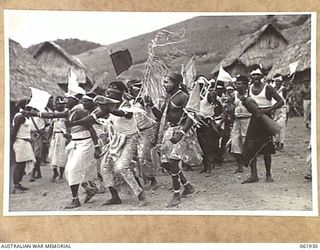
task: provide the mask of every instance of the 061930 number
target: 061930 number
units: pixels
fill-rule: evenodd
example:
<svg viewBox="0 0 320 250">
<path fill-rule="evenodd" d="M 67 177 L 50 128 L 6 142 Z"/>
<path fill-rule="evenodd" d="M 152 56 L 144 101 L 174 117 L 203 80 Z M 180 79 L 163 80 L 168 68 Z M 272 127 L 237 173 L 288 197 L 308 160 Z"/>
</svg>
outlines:
<svg viewBox="0 0 320 250">
<path fill-rule="evenodd" d="M 300 248 L 303 249 L 317 249 L 318 248 L 318 244 L 310 243 L 303 243 L 305 244 L 300 244 Z"/>
</svg>

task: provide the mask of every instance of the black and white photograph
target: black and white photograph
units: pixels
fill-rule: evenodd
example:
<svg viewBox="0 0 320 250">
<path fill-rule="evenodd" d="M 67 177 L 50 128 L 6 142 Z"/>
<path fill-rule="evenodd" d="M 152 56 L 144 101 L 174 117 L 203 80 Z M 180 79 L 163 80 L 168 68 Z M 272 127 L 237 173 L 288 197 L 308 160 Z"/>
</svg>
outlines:
<svg viewBox="0 0 320 250">
<path fill-rule="evenodd" d="M 47 215 L 207 215 L 318 216 L 316 108 L 316 13 L 276 13 L 162 12 L 53 11 L 35 10 L 4 10 L 5 80 L 5 125 L 3 210 L 4 216 Z"/>
</svg>

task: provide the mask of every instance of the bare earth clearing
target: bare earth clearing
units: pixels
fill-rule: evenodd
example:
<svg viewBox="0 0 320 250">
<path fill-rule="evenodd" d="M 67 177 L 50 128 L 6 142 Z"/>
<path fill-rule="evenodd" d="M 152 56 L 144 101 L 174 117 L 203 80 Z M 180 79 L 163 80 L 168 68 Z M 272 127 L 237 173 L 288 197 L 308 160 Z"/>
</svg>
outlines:
<svg viewBox="0 0 320 250">
<path fill-rule="evenodd" d="M 196 168 L 192 171 L 185 172 L 188 179 L 196 188 L 196 192 L 182 201 L 178 208 L 167 208 L 166 204 L 172 196 L 172 191 L 167 189 L 172 185 L 170 176 L 159 171 L 157 178 L 160 186 L 156 191 L 147 191 L 148 198 L 151 203 L 145 207 L 139 207 L 136 197 L 127 193 L 121 193 L 122 204 L 108 207 L 100 205 L 110 197 L 108 190 L 105 194 L 97 194 L 91 201 L 72 211 L 119 211 L 146 210 L 179 211 L 183 210 L 200 211 L 208 210 L 213 211 L 257 211 L 261 210 L 284 211 L 312 211 L 312 183 L 304 179 L 304 175 L 309 171 L 306 162 L 306 154 L 311 131 L 304 127 L 303 118 L 289 118 L 286 143 L 284 152 L 278 152 L 273 157 L 272 172 L 275 183 L 266 183 L 263 159 L 259 158 L 258 162 L 259 182 L 251 184 L 240 184 L 249 174 L 249 168 L 242 174 L 232 174 L 237 166 L 229 155 L 221 167 L 214 169 L 212 177 L 207 177 L 203 174 L 199 174 L 200 169 Z M 63 211 L 64 206 L 70 202 L 71 197 L 70 190 L 66 182 L 62 183 L 50 183 L 51 171 L 50 166 L 42 166 L 42 179 L 37 179 L 36 182 L 30 183 L 28 175 L 23 178 L 22 185 L 30 188 L 28 192 L 17 194 L 10 194 L 10 203 L 9 208 L 10 212 L 27 211 Z M 85 196 L 82 189 L 79 196 L 82 202 Z"/>
</svg>

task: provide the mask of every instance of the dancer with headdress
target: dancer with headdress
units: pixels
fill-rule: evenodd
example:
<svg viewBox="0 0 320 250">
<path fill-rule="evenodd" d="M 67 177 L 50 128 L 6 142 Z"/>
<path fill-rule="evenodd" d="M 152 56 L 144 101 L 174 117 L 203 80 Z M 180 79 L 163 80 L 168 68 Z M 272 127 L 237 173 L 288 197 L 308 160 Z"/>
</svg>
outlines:
<svg viewBox="0 0 320 250">
<path fill-rule="evenodd" d="M 183 81 L 182 75 L 174 72 L 169 72 L 165 78 L 163 83 L 167 93 L 168 97 L 161 111 L 152 104 L 154 103 L 149 103 L 155 116 L 160 120 L 163 115 L 166 120 L 166 124 L 167 128 L 164 133 L 161 148 L 161 159 L 162 167 L 166 169 L 172 178 L 173 184 L 174 194 L 167 206 L 172 207 L 179 205 L 181 201 L 181 197 L 185 197 L 195 192 L 194 188 L 187 180 L 179 167 L 179 162 L 181 161 L 187 165 L 196 164 L 200 164 L 202 161 L 202 152 L 197 140 L 195 132 L 192 128 L 193 122 L 191 118 L 185 113 L 185 108 L 189 99 L 188 94 L 179 88 Z M 185 188 L 180 196 L 180 182 Z"/>
<path fill-rule="evenodd" d="M 123 100 L 123 94 L 128 91 L 124 83 L 120 81 L 114 81 L 109 84 L 106 92 L 106 96 L 98 96 L 93 100 L 100 105 L 101 111 L 83 118 L 77 121 L 72 121 L 67 125 L 71 127 L 81 125 L 85 126 L 96 122 L 100 118 L 108 118 L 109 122 L 109 130 L 110 139 L 108 151 L 104 155 L 101 166 L 103 179 L 105 187 L 108 187 L 111 194 L 111 199 L 107 200 L 103 205 L 108 205 L 121 204 L 122 202 L 117 189 L 121 183 L 119 178 L 125 182 L 132 190 L 139 200 L 139 206 L 144 206 L 148 204 L 145 193 L 142 189 L 137 178 L 136 179 L 131 167 L 131 161 L 137 148 L 137 140 L 138 132 L 137 125 L 133 118 L 133 114 L 130 110 L 130 104 L 124 101 Z"/>
<path fill-rule="evenodd" d="M 130 101 L 131 107 L 136 108 L 139 112 L 135 112 L 133 115 L 133 119 L 135 119 L 138 129 L 137 157 L 138 169 L 138 175 L 142 177 L 143 181 L 150 184 L 145 188 L 154 190 L 157 188 L 156 171 L 156 166 L 153 166 L 152 162 L 151 153 L 151 149 L 155 146 L 157 139 L 159 125 L 157 122 L 155 117 L 152 112 L 151 108 L 146 105 L 142 97 L 139 97 L 139 92 L 140 94 L 142 84 L 141 81 L 136 80 L 132 80 L 127 83 L 128 90 L 130 95 L 132 99 Z"/>
</svg>

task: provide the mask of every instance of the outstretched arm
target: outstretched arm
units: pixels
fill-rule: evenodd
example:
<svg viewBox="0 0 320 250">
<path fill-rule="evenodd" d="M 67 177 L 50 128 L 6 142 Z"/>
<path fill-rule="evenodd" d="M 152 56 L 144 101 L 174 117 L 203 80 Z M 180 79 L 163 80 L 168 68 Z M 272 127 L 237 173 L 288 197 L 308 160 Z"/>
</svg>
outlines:
<svg viewBox="0 0 320 250">
<path fill-rule="evenodd" d="M 59 118 L 67 118 L 68 114 L 68 112 L 67 111 L 61 112 L 44 112 L 26 111 L 22 111 L 23 114 L 30 117 L 39 117 L 48 119 Z"/>
<path fill-rule="evenodd" d="M 132 112 L 126 112 L 122 110 L 113 110 L 111 113 L 117 116 L 121 117 L 132 118 L 133 114 Z"/>
<path fill-rule="evenodd" d="M 66 125 L 67 127 L 71 127 L 79 125 L 86 126 L 90 126 L 94 124 L 98 118 L 102 118 L 108 115 L 108 112 L 107 112 L 100 110 L 94 114 L 89 114 L 91 115 L 86 116 L 83 118 L 76 121 L 66 121 Z"/>
</svg>

